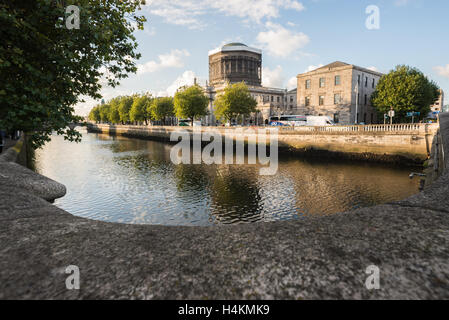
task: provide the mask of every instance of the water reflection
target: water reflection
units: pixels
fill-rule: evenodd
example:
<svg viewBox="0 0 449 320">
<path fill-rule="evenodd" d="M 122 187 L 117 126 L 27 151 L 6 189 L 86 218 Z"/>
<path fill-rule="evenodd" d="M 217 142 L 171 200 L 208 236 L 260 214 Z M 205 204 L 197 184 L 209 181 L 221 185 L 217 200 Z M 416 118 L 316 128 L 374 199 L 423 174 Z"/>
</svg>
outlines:
<svg viewBox="0 0 449 320">
<path fill-rule="evenodd" d="M 170 145 L 162 143 L 101 134 L 87 134 L 84 130 L 82 144 L 65 142 L 62 137 L 54 136 L 51 142 L 36 152 L 35 168 L 38 172 L 67 185 L 68 193 L 64 198 L 56 200 L 55 204 L 76 215 L 107 221 L 130 223 L 180 225 L 200 225 L 223 224 L 294 219 L 309 215 L 324 215 L 405 198 L 418 191 L 418 180 L 408 180 L 409 168 L 402 169 L 370 164 L 298 159 L 294 157 L 280 158 L 278 174 L 274 176 L 260 176 L 258 165 L 173 165 L 170 160 Z"/>
</svg>

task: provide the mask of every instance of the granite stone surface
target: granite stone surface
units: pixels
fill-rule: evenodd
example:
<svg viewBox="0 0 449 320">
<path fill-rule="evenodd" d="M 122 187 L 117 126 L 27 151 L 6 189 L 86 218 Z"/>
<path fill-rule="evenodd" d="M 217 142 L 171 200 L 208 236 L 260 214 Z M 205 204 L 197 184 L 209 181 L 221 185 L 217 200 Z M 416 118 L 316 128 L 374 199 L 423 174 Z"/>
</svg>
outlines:
<svg viewBox="0 0 449 320">
<path fill-rule="evenodd" d="M 64 192 L 50 180 L 3 161 L 0 166 L 0 208 L 0 299 L 259 299 L 449 299 L 449 174 L 447 170 L 432 186 L 421 193 L 403 201 L 327 216 L 290 221 L 209 227 L 175 227 L 151 225 L 128 225 L 95 221 L 73 216 L 43 200 L 49 195 L 60 196 Z M 80 290 L 68 290 L 65 284 L 66 278 L 65 267 L 76 264 L 80 270 Z M 365 285 L 367 277 L 366 270 L 371 264 L 380 268 L 380 290 L 368 290 Z M 445 150 L 449 150 L 449 116 L 442 114 L 441 119 L 441 134 Z"/>
</svg>

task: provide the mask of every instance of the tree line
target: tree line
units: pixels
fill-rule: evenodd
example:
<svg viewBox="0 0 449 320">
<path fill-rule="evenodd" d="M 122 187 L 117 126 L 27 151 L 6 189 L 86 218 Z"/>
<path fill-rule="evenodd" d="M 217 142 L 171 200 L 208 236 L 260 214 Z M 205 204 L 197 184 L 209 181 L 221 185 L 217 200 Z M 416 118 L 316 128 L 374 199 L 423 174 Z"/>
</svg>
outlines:
<svg viewBox="0 0 449 320">
<path fill-rule="evenodd" d="M 203 89 L 198 85 L 180 87 L 173 97 L 153 97 L 150 93 L 115 97 L 106 103 L 97 105 L 92 108 L 88 116 L 89 120 L 97 122 L 116 124 L 143 124 L 147 125 L 156 121 L 160 121 L 163 125 L 167 124 L 167 120 L 174 116 L 180 119 L 190 119 L 193 126 L 193 121 L 209 114 L 208 106 L 209 104 L 209 99 L 205 94 Z M 214 113 L 217 119 L 222 122 L 228 122 L 248 116 L 252 113 L 257 112 L 256 108 L 257 102 L 251 95 L 249 90 L 245 82 L 233 84 L 228 84 L 222 93 L 217 96 Z"/>
<path fill-rule="evenodd" d="M 151 94 L 146 93 L 144 94 L 136 94 L 129 96 L 119 96 L 112 99 L 103 104 L 98 104 L 92 108 L 88 116 L 89 120 L 99 123 L 124 124 L 134 123 L 135 124 L 145 123 L 146 125 L 151 121 L 160 121 L 165 124 L 167 118 L 174 115 L 174 107 L 173 98 L 169 97 L 154 98 Z"/>
</svg>

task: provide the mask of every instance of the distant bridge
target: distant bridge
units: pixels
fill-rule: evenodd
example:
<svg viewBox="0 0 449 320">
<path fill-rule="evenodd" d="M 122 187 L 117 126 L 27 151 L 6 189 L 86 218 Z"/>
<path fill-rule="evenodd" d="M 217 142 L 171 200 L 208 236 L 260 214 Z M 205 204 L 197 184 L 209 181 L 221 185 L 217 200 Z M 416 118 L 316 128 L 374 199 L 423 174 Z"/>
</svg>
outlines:
<svg viewBox="0 0 449 320">
<path fill-rule="evenodd" d="M 79 126 L 87 126 L 87 123 L 85 122 L 80 122 L 78 123 L 72 123 L 68 124 L 68 127 L 72 130 Z"/>
</svg>

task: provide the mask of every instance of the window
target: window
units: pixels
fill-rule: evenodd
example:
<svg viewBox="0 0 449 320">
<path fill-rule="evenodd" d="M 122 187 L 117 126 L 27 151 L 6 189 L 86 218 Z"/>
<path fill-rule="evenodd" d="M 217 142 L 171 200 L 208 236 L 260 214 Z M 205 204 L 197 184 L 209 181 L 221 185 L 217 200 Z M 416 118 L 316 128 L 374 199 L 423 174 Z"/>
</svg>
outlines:
<svg viewBox="0 0 449 320">
<path fill-rule="evenodd" d="M 368 77 L 366 77 L 365 80 L 365 87 L 368 87 Z"/>
<path fill-rule="evenodd" d="M 375 86 L 375 80 L 373 77 L 372 83 L 372 87 L 374 90 Z"/>
<path fill-rule="evenodd" d="M 338 76 L 335 76 L 335 85 L 340 85 L 341 83 L 341 79 L 340 75 L 336 75 Z"/>
<path fill-rule="evenodd" d="M 280 97 L 278 95 L 277 100 L 278 104 L 280 101 Z"/>
<path fill-rule="evenodd" d="M 306 80 L 305 83 L 305 87 L 306 89 L 310 89 L 311 85 L 311 80 Z"/>
<path fill-rule="evenodd" d="M 293 102 L 293 96 L 290 96 L 290 102 Z"/>
<path fill-rule="evenodd" d="M 324 105 L 324 96 L 319 96 L 319 104 L 320 106 Z"/>
<path fill-rule="evenodd" d="M 274 102 L 274 96 L 271 96 L 271 102 Z"/>
<path fill-rule="evenodd" d="M 365 105 L 369 104 L 368 103 L 368 97 L 366 93 L 364 98 L 365 102 Z"/>
<path fill-rule="evenodd" d="M 358 75 L 358 83 L 360 86 L 361 77 L 362 76 Z"/>
<path fill-rule="evenodd" d="M 306 108 L 308 106 L 310 106 L 310 97 L 305 97 L 305 104 Z"/>
<path fill-rule="evenodd" d="M 340 104 L 341 102 L 341 94 L 335 94 L 334 97 L 334 104 Z"/>
<path fill-rule="evenodd" d="M 320 78 L 319 81 L 319 86 L 320 88 L 324 88 L 325 86 L 325 78 Z"/>
</svg>

